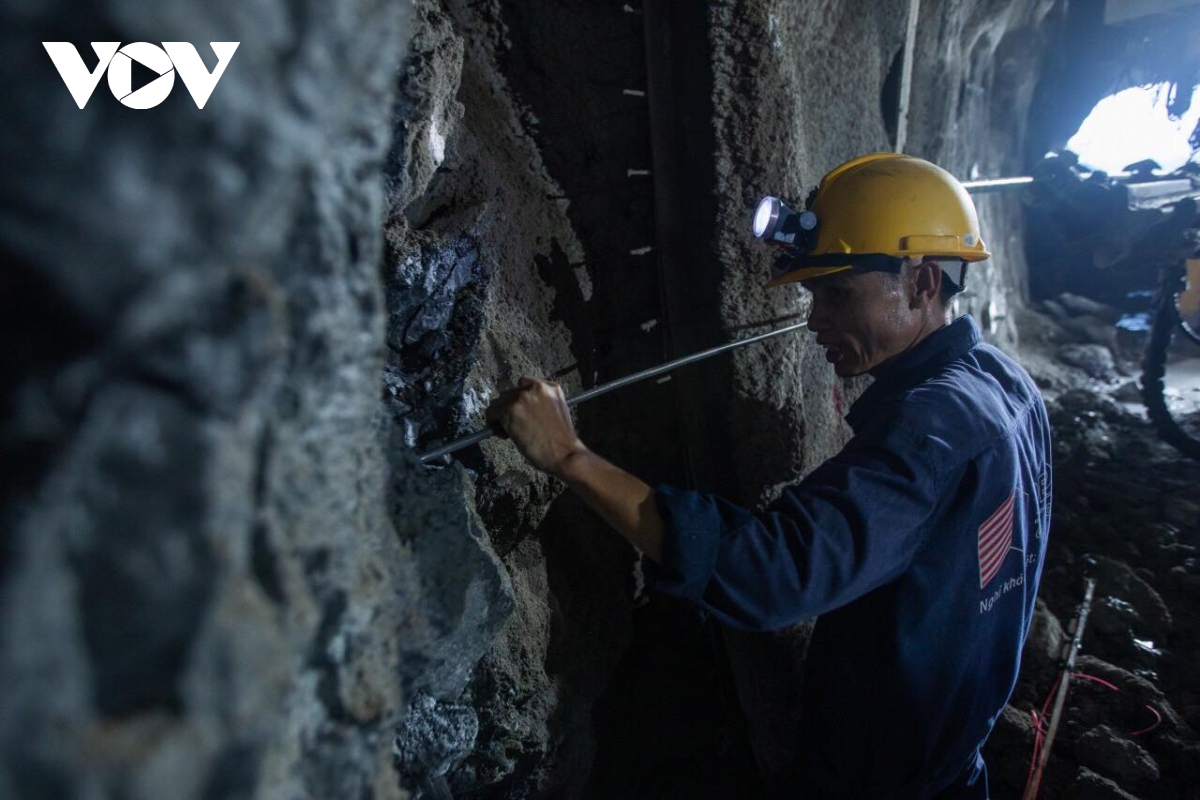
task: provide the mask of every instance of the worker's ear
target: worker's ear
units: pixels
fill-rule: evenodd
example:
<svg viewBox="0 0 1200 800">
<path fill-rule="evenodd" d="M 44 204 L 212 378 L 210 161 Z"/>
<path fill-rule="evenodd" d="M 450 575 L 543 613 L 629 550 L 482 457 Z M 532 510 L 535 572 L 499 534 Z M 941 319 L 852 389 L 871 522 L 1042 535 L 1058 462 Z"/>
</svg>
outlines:
<svg viewBox="0 0 1200 800">
<path fill-rule="evenodd" d="M 938 302 L 940 294 L 940 285 L 944 276 L 940 266 L 936 261 L 925 260 L 909 269 L 910 307 L 915 309 L 928 307 Z"/>
</svg>

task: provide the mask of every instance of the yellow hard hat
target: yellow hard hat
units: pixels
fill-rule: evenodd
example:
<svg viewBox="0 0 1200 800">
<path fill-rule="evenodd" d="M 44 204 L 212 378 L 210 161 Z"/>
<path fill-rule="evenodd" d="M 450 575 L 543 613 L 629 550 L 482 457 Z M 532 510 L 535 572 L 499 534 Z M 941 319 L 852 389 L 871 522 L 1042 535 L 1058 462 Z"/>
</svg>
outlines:
<svg viewBox="0 0 1200 800">
<path fill-rule="evenodd" d="M 926 160 L 895 153 L 874 153 L 851 160 L 828 173 L 821 181 L 809 209 L 816 217 L 816 240 L 811 249 L 788 260 L 786 271 L 773 278 L 767 285 L 774 286 L 813 278 L 852 268 L 898 270 L 904 257 L 948 258 L 974 263 L 990 257 L 981 239 L 976 209 L 969 194 L 951 174 Z"/>
</svg>

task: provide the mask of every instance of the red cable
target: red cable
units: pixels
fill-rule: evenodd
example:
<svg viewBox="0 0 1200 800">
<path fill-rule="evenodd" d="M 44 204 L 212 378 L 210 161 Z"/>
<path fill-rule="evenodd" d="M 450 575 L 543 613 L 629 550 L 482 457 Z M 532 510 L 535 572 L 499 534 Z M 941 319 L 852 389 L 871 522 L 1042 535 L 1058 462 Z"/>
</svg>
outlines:
<svg viewBox="0 0 1200 800">
<path fill-rule="evenodd" d="M 1042 724 L 1052 703 L 1061 682 L 1062 674 L 1061 672 L 1052 687 L 1043 705 L 1040 715 L 1037 710 L 1031 710 L 1031 718 L 1035 728 L 1035 738 L 1031 760 L 1024 791 L 1028 791 L 1031 782 L 1044 745 L 1044 740 L 1047 730 Z M 1142 729 L 1128 733 L 1129 736 L 1140 736 L 1152 731 L 1161 725 L 1163 718 L 1160 712 L 1153 706 L 1147 703 L 1143 706 L 1155 716 L 1155 722 L 1151 725 Z M 1112 683 L 1099 677 L 1088 674 L 1076 672 L 1074 677 L 1100 684 L 1113 691 L 1121 693 L 1121 689 Z"/>
<path fill-rule="evenodd" d="M 1158 710 L 1150 704 L 1147 703 L 1143 706 L 1154 715 L 1156 721 L 1148 727 L 1128 733 L 1129 736 L 1136 736 L 1148 733 L 1160 726 L 1163 720 L 1162 716 Z M 1120 693 L 1123 692 L 1119 687 L 1108 681 L 1095 676 L 1082 673 L 1076 673 L 1075 677 L 1080 678 L 1094 682 L 1104 686 L 1113 691 Z"/>
<path fill-rule="evenodd" d="M 1031 710 L 1031 715 L 1035 728 L 1035 738 L 1032 756 L 1023 794 L 1027 791 L 1033 778 L 1034 771 L 1040 756 L 1043 740 L 1043 735 L 1044 731 L 1041 724 L 1037 710 Z"/>
<path fill-rule="evenodd" d="M 1146 728 L 1129 733 L 1130 736 L 1139 736 L 1154 730 L 1156 728 L 1162 723 L 1163 718 L 1159 711 L 1156 708 L 1149 704 L 1145 704 L 1145 707 L 1155 716 L 1156 720 L 1153 724 Z"/>
<path fill-rule="evenodd" d="M 1036 769 L 1037 764 L 1040 760 L 1047 730 L 1042 724 L 1042 720 L 1046 719 L 1048 710 L 1055 696 L 1062 677 L 1062 672 L 1057 677 L 1044 703 L 1040 716 L 1036 710 L 1031 710 L 1031 714 L 1035 727 L 1035 740 L 1027 780 L 1022 795 L 1028 792 L 1031 783 Z M 1033 798 L 1036 800 L 1036 793 Z"/>
<path fill-rule="evenodd" d="M 1076 678 L 1087 680 L 1100 684 L 1114 691 L 1120 692 L 1121 690 L 1114 684 L 1104 679 L 1091 675 L 1078 672 L 1074 674 Z"/>
</svg>

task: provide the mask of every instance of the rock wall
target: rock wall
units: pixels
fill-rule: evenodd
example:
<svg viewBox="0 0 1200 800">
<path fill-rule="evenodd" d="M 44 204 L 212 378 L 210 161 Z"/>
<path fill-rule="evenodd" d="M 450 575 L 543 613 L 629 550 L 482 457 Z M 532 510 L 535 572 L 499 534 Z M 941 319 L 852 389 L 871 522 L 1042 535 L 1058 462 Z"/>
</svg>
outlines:
<svg viewBox="0 0 1200 800">
<path fill-rule="evenodd" d="M 689 610 L 643 594 L 639 557 L 575 500 L 496 439 L 426 467 L 416 454 L 479 426 L 489 397 L 525 373 L 555 377 L 570 393 L 806 312 L 800 289 L 762 290 L 768 256 L 749 237 L 748 218 L 763 193 L 801 199 L 827 169 L 861 152 L 889 148 L 905 2 L 539 3 L 516 0 L 317 3 L 275 0 L 190 6 L 171 0 L 147 11 L 116 1 L 79 11 L 48 0 L 4 5 L 5 155 L 0 232 L 8 268 L 0 272 L 0 303 L 15 342 L 3 369 L 0 624 L 0 793 L 7 797 L 541 797 L 760 794 L 755 759 L 770 777 L 782 771 L 804 629 L 764 638 L 722 632 Z M 584 441 L 644 478 L 717 490 L 745 503 L 760 504 L 836 450 L 848 435 L 840 419 L 864 383 L 837 383 L 803 333 L 609 396 L 577 409 Z M 923 3 L 908 149 L 967 177 L 1015 171 L 1031 85 L 1060 5 L 1048 0 Z M 127 110 L 101 88 L 83 111 L 75 106 L 39 42 L 71 39 L 240 40 L 238 53 L 203 111 L 179 89 L 157 110 Z M 975 272 L 964 303 L 1002 343 L 1015 340 L 1008 308 L 1021 297 L 1020 217 L 1010 199 L 980 203 L 994 265 Z"/>
<path fill-rule="evenodd" d="M 410 528 L 423 584 L 437 612 L 439 640 L 417 683 L 417 709 L 399 734 L 397 755 L 407 786 L 427 796 L 540 796 L 580 792 L 593 756 L 588 711 L 627 640 L 633 583 L 633 550 L 601 535 L 599 523 L 568 502 L 551 503 L 562 489 L 527 466 L 508 443 L 493 440 L 463 453 L 449 466 L 417 467 L 411 451 L 478 428 L 488 397 L 525 374 L 556 376 L 570 392 L 607 375 L 608 366 L 586 347 L 596 306 L 613 300 L 612 274 L 597 275 L 569 214 L 573 195 L 551 175 L 533 134 L 542 123 L 537 113 L 515 96 L 499 64 L 520 34 L 510 32 L 502 3 L 419 3 L 418 28 L 398 107 L 402 128 L 388 163 L 389 207 L 384 275 L 390 301 L 385 406 L 404 438 L 391 451 L 394 473 L 403 485 L 392 508 L 398 526 Z M 458 520 L 437 519 L 414 529 L 409 500 L 432 490 L 457 509 Z"/>
<path fill-rule="evenodd" d="M 50 1 L 3 4 L 4 172 L 0 219 L 0 317 L 10 340 L 2 373 L 3 555 L 0 577 L 0 795 L 10 798 L 401 797 L 389 745 L 402 711 L 402 676 L 414 674 L 433 634 L 410 548 L 387 516 L 386 432 L 379 397 L 385 299 L 378 276 L 385 200 L 381 171 L 392 136 L 388 113 L 412 20 L 404 4 L 281 2 L 70 4 Z M 209 39 L 241 42 L 203 111 L 179 84 L 160 107 L 139 111 L 119 104 L 103 80 L 83 110 L 77 107 L 40 43 L 74 41 L 92 69 L 91 40 L 192 40 L 213 67 Z M 431 497 L 411 500 L 413 524 L 439 507 Z"/>
</svg>

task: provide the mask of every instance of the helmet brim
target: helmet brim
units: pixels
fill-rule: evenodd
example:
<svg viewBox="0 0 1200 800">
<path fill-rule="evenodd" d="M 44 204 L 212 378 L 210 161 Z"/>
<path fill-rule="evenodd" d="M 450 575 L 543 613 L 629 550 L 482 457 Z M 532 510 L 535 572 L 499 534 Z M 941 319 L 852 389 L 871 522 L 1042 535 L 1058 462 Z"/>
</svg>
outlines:
<svg viewBox="0 0 1200 800">
<path fill-rule="evenodd" d="M 817 278 L 851 269 L 851 264 L 836 266 L 824 266 L 802 267 L 772 279 L 766 283 L 766 287 L 774 287 Z"/>
</svg>

